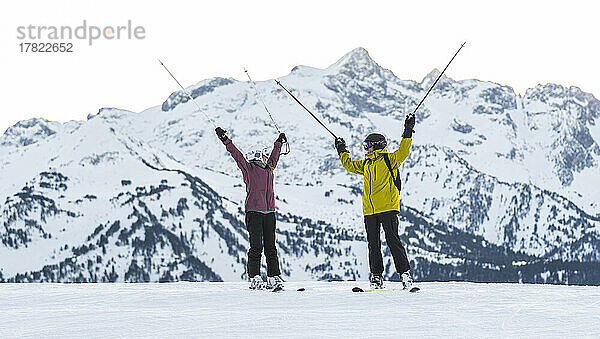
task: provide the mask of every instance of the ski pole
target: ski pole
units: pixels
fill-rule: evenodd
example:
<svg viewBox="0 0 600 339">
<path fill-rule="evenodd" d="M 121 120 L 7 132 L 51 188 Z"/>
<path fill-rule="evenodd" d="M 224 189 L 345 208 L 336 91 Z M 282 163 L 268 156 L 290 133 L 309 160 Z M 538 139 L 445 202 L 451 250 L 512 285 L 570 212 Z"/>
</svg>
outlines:
<svg viewBox="0 0 600 339">
<path fill-rule="evenodd" d="M 244 67 L 244 72 L 245 72 L 257 96 L 261 102 L 265 110 L 268 114 L 274 126 L 278 132 L 279 133 L 281 133 L 281 131 L 273 118 L 264 101 L 257 88 L 255 83 L 250 76 L 248 71 Z M 285 151 L 280 154 L 282 155 L 286 155 L 290 153 L 290 147 L 288 142 L 286 140 L 285 145 Z"/>
<path fill-rule="evenodd" d="M 268 114 L 275 127 L 280 134 L 281 132 L 278 126 L 274 120 L 264 101 L 260 95 L 257 88 L 255 83 L 251 78 L 247 70 L 247 69 L 244 68 L 244 72 L 245 72 L 249 80 L 251 85 L 256 93 L 257 96 L 261 102 L 265 110 Z"/>
<path fill-rule="evenodd" d="M 301 106 L 322 126 L 337 140 L 337 136 L 330 130 L 306 107 L 285 87 L 282 85 L 280 81 L 276 80 L 275 80 L 277 84 L 283 88 L 297 103 Z"/>
<path fill-rule="evenodd" d="M 180 87 L 185 94 L 193 101 L 199 111 L 202 112 L 207 119 L 216 129 L 216 125 L 210 117 L 201 109 L 199 105 L 191 95 L 190 93 L 185 90 L 185 89 L 169 70 L 163 63 L 160 59 L 159 62 L 164 68 Z"/>
<path fill-rule="evenodd" d="M 437 83 L 446 70 L 457 55 L 467 42 L 463 42 L 460 47 L 446 66 L 429 89 L 425 95 L 412 113 L 414 115 L 425 99 L 429 94 L 433 88 Z"/>
</svg>

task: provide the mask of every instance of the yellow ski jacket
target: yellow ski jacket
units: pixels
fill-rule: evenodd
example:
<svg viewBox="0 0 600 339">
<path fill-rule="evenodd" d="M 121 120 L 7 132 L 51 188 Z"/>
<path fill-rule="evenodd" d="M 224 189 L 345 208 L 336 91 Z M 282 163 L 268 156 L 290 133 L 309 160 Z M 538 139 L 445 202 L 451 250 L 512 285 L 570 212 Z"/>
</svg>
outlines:
<svg viewBox="0 0 600 339">
<path fill-rule="evenodd" d="M 390 211 L 399 211 L 399 192 L 394 184 L 389 170 L 383 158 L 382 153 L 388 153 L 390 162 L 394 176 L 397 174 L 397 169 L 409 154 L 412 138 L 403 138 L 398 150 L 393 153 L 389 153 L 386 148 L 380 149 L 367 154 L 367 159 L 363 160 L 352 160 L 348 152 L 344 152 L 339 155 L 342 164 L 345 169 L 352 173 L 364 175 L 363 194 L 362 198 L 363 204 L 363 213 L 365 216 Z"/>
</svg>

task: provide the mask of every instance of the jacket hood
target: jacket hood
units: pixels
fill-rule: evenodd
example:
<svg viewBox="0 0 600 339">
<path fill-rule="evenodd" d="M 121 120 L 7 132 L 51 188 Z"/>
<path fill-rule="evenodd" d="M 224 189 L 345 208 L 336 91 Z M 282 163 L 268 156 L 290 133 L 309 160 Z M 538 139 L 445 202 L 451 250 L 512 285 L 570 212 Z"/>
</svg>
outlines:
<svg viewBox="0 0 600 339">
<path fill-rule="evenodd" d="M 388 153 L 387 149 L 384 146 L 384 148 L 376 150 L 372 151 L 374 152 L 369 153 L 366 155 L 368 159 L 374 160 L 379 157 L 380 154 L 383 153 Z"/>
<path fill-rule="evenodd" d="M 264 169 L 267 168 L 267 163 L 266 165 L 263 161 L 259 160 L 251 160 L 250 163 L 255 164 Z"/>
</svg>

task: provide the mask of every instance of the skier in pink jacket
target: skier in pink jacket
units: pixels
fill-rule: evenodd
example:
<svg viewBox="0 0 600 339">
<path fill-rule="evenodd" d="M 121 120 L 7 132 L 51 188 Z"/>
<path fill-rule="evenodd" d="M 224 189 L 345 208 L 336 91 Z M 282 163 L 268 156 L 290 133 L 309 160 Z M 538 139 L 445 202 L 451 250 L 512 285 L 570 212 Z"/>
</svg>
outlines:
<svg viewBox="0 0 600 339">
<path fill-rule="evenodd" d="M 287 142 L 285 134 L 281 133 L 275 142 L 272 151 L 268 155 L 268 149 L 258 150 L 248 152 L 246 159 L 227 136 L 225 130 L 218 126 L 215 130 L 217 135 L 236 162 L 242 173 L 247 193 L 245 202 L 246 226 L 249 233 L 250 247 L 248 254 L 247 270 L 251 289 L 274 288 L 283 288 L 275 239 L 275 228 L 276 224 L 274 191 L 273 186 L 274 170 L 279 159 L 282 143 Z M 265 285 L 260 274 L 260 265 L 263 248 L 267 264 L 267 281 Z"/>
</svg>

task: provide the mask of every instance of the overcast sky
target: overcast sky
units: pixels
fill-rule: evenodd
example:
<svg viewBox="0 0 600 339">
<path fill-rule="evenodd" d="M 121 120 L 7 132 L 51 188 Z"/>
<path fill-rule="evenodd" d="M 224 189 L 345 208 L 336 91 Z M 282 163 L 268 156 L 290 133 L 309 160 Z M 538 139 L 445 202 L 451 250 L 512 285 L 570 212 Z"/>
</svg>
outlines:
<svg viewBox="0 0 600 339">
<path fill-rule="evenodd" d="M 599 6 L 596 1 L 325 1 L 118 1 L 106 0 L 97 2 L 42 0 L 4 2 L 0 14 L 0 43 L 1 89 L 0 133 L 18 121 L 35 117 L 59 121 L 82 120 L 102 107 L 116 107 L 137 112 L 160 103 L 178 87 L 158 64 L 157 58 L 162 59 L 185 87 L 207 78 L 219 76 L 244 80 L 243 67 L 247 67 L 255 80 L 272 79 L 289 73 L 293 66 L 300 64 L 323 68 L 333 63 L 347 52 L 359 46 L 367 49 L 374 60 L 403 79 L 421 80 L 433 68 L 443 68 L 463 40 L 469 42 L 448 71 L 448 76 L 455 79 L 475 78 L 511 86 L 520 93 L 537 84 L 551 82 L 569 86 L 574 85 L 600 98 Z M 86 41 L 74 40 L 73 53 L 21 53 L 19 43 L 41 41 L 16 39 L 18 26 L 81 26 L 84 19 L 91 25 L 102 27 L 126 25 L 129 19 L 134 26 L 144 26 L 145 38 L 141 40 L 98 40 L 89 47 Z"/>
</svg>

